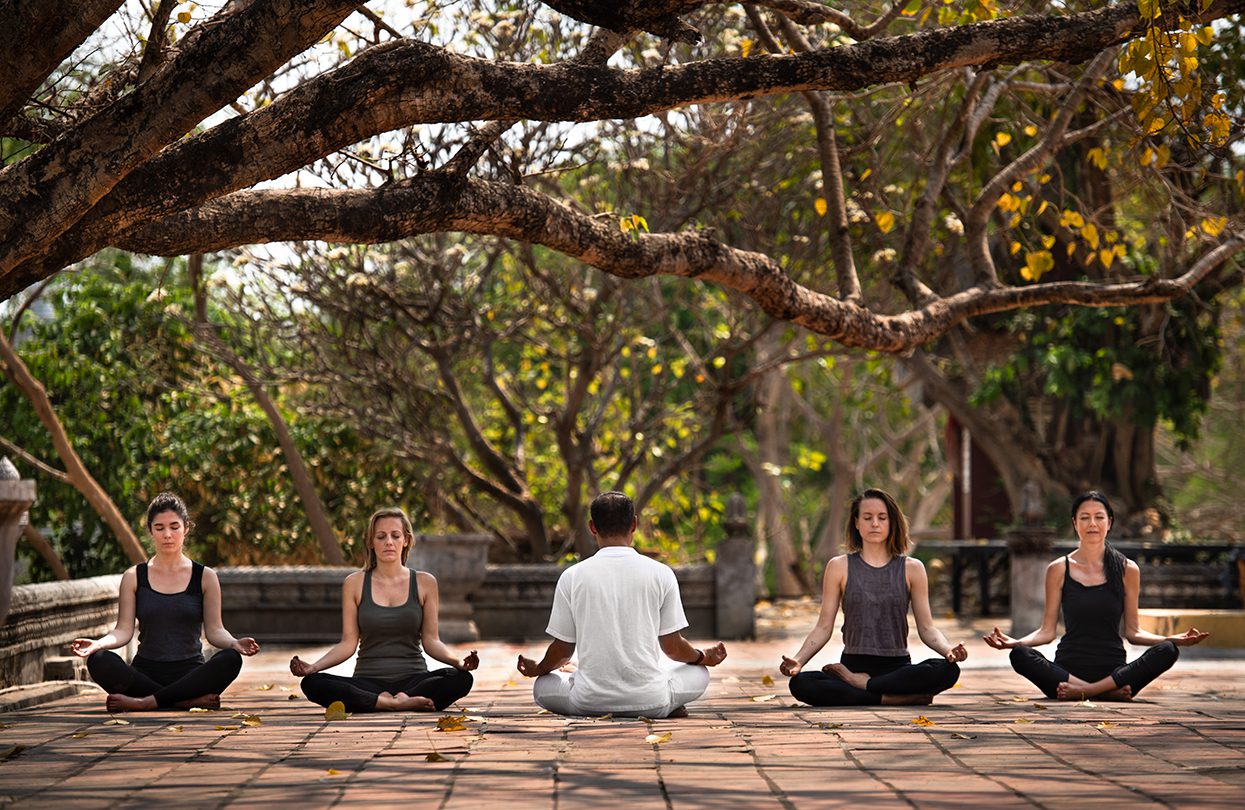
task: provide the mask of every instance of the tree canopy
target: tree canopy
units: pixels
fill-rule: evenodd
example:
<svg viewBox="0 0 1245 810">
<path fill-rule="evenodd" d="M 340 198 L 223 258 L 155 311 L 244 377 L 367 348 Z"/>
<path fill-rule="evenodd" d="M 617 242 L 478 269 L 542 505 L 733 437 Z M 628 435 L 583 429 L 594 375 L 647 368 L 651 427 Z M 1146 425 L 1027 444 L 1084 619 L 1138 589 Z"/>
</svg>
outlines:
<svg viewBox="0 0 1245 810">
<path fill-rule="evenodd" d="M 32 145 L 0 172 L 0 295 L 8 296 L 108 246 L 161 255 L 198 253 L 260 242 L 306 239 L 365 244 L 438 231 L 464 231 L 541 244 L 625 279 L 664 274 L 697 278 L 742 292 L 768 313 L 849 345 L 900 353 L 928 342 L 971 317 L 1040 304 L 1129 305 L 1177 298 L 1224 266 L 1245 244 L 1239 223 L 1213 210 L 1185 211 L 1197 238 L 1181 239 L 1175 262 L 1148 273 L 1131 266 L 1090 278 L 1045 279 L 1053 257 L 1039 248 L 998 255 L 997 242 L 1014 214 L 1040 217 L 1037 197 L 1020 193 L 1074 145 L 1127 117 L 1139 152 L 1170 131 L 1207 131 L 1211 148 L 1222 149 L 1233 136 L 1232 109 L 1197 69 L 1199 49 L 1214 43 L 1214 22 L 1240 13 L 1241 0 L 1122 3 L 1081 11 L 1076 4 L 931 3 L 855 4 L 850 12 L 807 0 L 774 0 L 745 6 L 754 30 L 746 39 L 713 22 L 721 4 L 674 0 L 613 2 L 376 4 L 386 18 L 356 2 L 228 2 L 219 11 L 165 0 L 150 10 L 120 3 L 42 1 L 8 7 L 0 64 L 10 79 L 0 93 L 0 133 Z M 891 267 L 865 267 L 843 225 L 852 178 L 825 160 L 835 154 L 830 133 L 821 134 L 822 200 L 832 219 L 830 271 L 797 281 L 785 269 L 781 255 L 738 247 L 718 237 L 718 211 L 679 231 L 625 232 L 615 216 L 598 217 L 521 177 L 537 167 L 516 164 L 509 178 L 475 170 L 480 157 L 515 123 L 603 122 L 794 93 L 849 93 L 875 89 L 895 99 L 915 99 L 935 87 L 951 125 L 916 158 L 927 170 L 923 189 L 907 187 L 908 202 L 877 199 L 866 215 L 898 253 Z M 420 159 L 332 189 L 268 184 L 376 136 L 428 125 L 474 124 L 452 149 L 427 150 Z M 956 200 L 963 210 L 964 271 L 946 277 L 931 250 L 950 174 L 984 148 L 998 151 L 993 173 Z M 1003 92 L 1036 98 L 1022 132 L 994 132 L 989 116 Z M 1057 206 L 1057 231 L 1082 232 L 1095 215 Z M 132 42 L 100 42 L 119 17 Z"/>
</svg>

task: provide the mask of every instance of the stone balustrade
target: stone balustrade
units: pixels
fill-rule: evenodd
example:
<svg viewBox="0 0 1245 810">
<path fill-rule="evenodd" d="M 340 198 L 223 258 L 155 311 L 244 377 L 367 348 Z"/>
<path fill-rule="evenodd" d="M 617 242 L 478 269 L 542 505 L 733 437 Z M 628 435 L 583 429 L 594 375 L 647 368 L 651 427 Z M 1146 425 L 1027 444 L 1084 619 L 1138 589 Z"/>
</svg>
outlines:
<svg viewBox="0 0 1245 810">
<path fill-rule="evenodd" d="M 45 662 L 50 658 L 66 656 L 68 643 L 78 637 L 99 637 L 113 628 L 116 619 L 117 601 L 121 575 L 111 575 L 83 579 L 13 587 L 8 618 L 0 627 L 0 688 L 43 680 Z"/>
</svg>

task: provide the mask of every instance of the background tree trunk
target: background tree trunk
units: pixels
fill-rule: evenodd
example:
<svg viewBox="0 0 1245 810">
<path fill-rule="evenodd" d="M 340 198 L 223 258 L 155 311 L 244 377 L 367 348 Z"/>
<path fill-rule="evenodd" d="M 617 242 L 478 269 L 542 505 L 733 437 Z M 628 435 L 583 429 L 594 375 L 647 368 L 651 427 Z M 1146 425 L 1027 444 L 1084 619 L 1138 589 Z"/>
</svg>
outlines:
<svg viewBox="0 0 1245 810">
<path fill-rule="evenodd" d="M 71 483 L 83 496 L 115 535 L 128 559 L 133 563 L 146 562 L 148 555 L 120 511 L 108 495 L 93 478 L 74 448 L 50 401 L 45 388 L 31 373 L 0 329 L 0 358 L 8 378 L 29 401 L 49 435 Z"/>
</svg>

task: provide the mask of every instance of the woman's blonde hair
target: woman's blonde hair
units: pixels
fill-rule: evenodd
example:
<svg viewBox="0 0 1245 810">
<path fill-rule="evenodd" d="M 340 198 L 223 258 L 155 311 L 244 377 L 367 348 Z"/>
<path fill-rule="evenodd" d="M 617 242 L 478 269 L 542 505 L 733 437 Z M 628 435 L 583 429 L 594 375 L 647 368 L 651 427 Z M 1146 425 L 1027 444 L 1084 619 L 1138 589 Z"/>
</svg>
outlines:
<svg viewBox="0 0 1245 810">
<path fill-rule="evenodd" d="M 405 511 L 400 508 L 392 507 L 380 509 L 373 513 L 369 521 L 365 539 L 367 551 L 367 564 L 365 570 L 371 571 L 377 567 L 377 559 L 373 543 L 373 538 L 376 526 L 379 520 L 387 518 L 398 518 L 402 524 L 405 542 L 401 552 L 401 560 L 404 565 L 414 544 L 414 535 L 412 525 Z"/>
<path fill-rule="evenodd" d="M 887 546 L 892 555 L 900 556 L 906 553 L 910 545 L 908 522 L 894 498 L 888 493 L 879 489 L 871 488 L 863 491 L 852 500 L 846 525 L 845 545 L 849 553 L 859 552 L 863 547 L 863 539 L 856 525 L 860 512 L 860 506 L 864 499 L 876 499 L 884 502 L 888 515 L 888 529 Z"/>
</svg>

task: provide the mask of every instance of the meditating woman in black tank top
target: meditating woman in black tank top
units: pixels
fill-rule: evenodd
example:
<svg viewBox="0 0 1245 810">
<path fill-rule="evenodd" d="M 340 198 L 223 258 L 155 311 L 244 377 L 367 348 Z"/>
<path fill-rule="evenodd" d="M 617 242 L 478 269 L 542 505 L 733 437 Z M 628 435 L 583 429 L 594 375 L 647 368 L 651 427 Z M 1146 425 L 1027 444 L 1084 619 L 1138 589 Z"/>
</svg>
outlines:
<svg viewBox="0 0 1245 810">
<path fill-rule="evenodd" d="M 1209 635 L 1194 628 L 1175 636 L 1160 636 L 1140 629 L 1138 619 L 1139 567 L 1105 542 L 1115 516 L 1108 500 L 1100 492 L 1088 492 L 1073 502 L 1072 519 L 1080 543 L 1073 552 L 1050 563 L 1046 570 L 1044 615 L 1041 627 L 1018 640 L 1002 633 L 997 627 L 982 640 L 995 649 L 1011 649 L 1011 666 L 1052 699 L 1079 700 L 1095 697 L 1108 700 L 1129 700 L 1174 664 L 1179 655 L 1178 647 L 1197 644 Z M 1032 648 L 1053 642 L 1061 607 L 1066 631 L 1058 646 L 1053 663 Z M 1150 649 L 1128 664 L 1121 638 L 1121 622 L 1124 636 L 1132 644 L 1150 645 Z"/>
<path fill-rule="evenodd" d="M 438 622 L 439 597 L 435 576 L 408 568 L 405 564 L 415 538 L 407 515 L 399 509 L 382 509 L 370 518 L 367 537 L 369 561 L 366 570 L 349 575 L 344 582 L 342 597 L 342 639 L 311 665 L 295 656 L 290 663 L 291 673 L 302 678 L 303 693 L 312 701 L 326 707 L 339 700 L 348 712 L 440 710 L 469 693 L 479 660 L 474 650 L 461 660 L 440 640 Z M 358 650 L 353 678 L 330 674 L 322 671 L 348 660 Z M 423 653 L 450 666 L 428 672 Z"/>
<path fill-rule="evenodd" d="M 952 646 L 934 625 L 928 601 L 928 579 L 922 562 L 905 556 L 909 545 L 907 521 L 892 496 L 878 489 L 867 489 L 852 501 L 847 526 L 847 554 L 831 559 L 824 572 L 821 610 L 817 623 L 794 657 L 783 656 L 779 671 L 790 677 L 789 690 L 799 701 L 816 706 L 895 705 L 929 704 L 935 695 L 953 686 L 959 678 L 958 662 L 967 659 L 964 644 Z M 822 671 L 803 672 L 803 668 L 830 640 L 840 604 L 844 612 L 844 651 L 840 663 L 823 666 Z M 912 665 L 907 646 L 909 604 L 912 608 L 921 640 L 941 657 Z"/>
<path fill-rule="evenodd" d="M 184 555 L 184 541 L 191 524 L 183 501 L 175 493 L 163 492 L 147 507 L 146 524 L 157 553 L 147 562 L 128 569 L 122 577 L 117 622 L 113 631 L 98 640 L 76 639 L 70 644 L 72 652 L 86 658 L 91 677 L 109 693 L 106 702 L 109 712 L 183 708 L 219 708 L 221 692 L 236 679 L 242 664 L 242 655 L 252 656 L 260 650 L 254 638 L 235 639 L 223 626 L 221 619 L 221 588 L 216 573 Z M 139 649 L 130 665 L 110 650 L 129 644 L 137 618 L 139 629 Z M 220 651 L 205 663 L 202 653 L 201 633 Z"/>
</svg>

